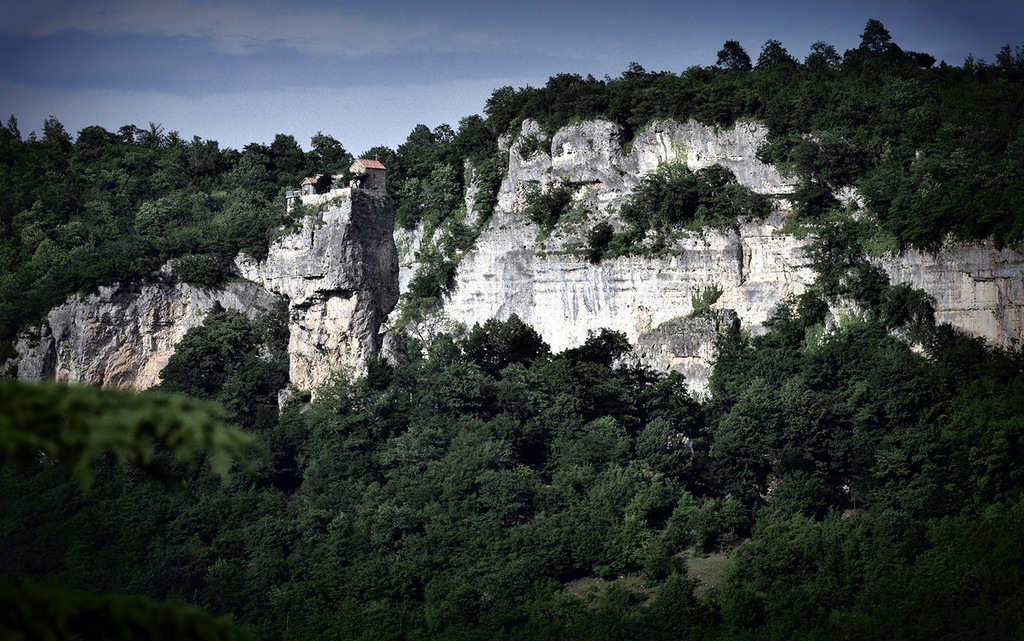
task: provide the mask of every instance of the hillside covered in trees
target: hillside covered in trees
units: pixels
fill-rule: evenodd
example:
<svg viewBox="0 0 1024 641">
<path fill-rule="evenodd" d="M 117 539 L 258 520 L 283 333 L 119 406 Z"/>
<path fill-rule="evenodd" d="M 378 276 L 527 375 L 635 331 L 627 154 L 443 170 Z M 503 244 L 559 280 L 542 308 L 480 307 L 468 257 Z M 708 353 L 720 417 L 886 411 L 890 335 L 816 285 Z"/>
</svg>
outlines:
<svg viewBox="0 0 1024 641">
<path fill-rule="evenodd" d="M 779 307 L 759 337 L 735 328 L 721 333 L 708 397 L 691 396 L 682 377 L 619 362 L 630 345 L 615 331 L 596 332 L 580 347 L 556 354 L 518 317 L 407 340 L 403 358 L 369 362 L 366 376 L 332 384 L 277 411 L 278 392 L 286 383 L 287 326 L 278 313 L 256 320 L 218 308 L 180 343 L 163 374 L 162 390 L 222 404 L 226 420 L 254 436 L 269 454 L 253 471 L 234 470 L 227 478 L 167 461 L 183 482 L 168 491 L 129 466 L 100 457 L 91 491 L 83 495 L 64 469 L 41 457 L 26 469 L 5 467 L 0 482 L 0 586 L 57 583 L 70 589 L 171 599 L 231 617 L 258 638 L 487 639 L 1015 638 L 1024 633 L 1024 363 L 1021 351 L 995 349 L 934 322 L 926 295 L 889 280 L 864 258 L 870 253 L 934 247 L 949 237 L 1017 246 L 1024 235 L 1024 48 L 1002 48 L 992 64 L 972 59 L 955 68 L 897 46 L 880 23 L 868 21 L 859 47 L 841 54 L 821 42 L 802 63 L 771 40 L 754 62 L 736 41 L 726 42 L 715 65 L 673 73 L 631 68 L 614 80 L 560 74 L 540 88 L 498 88 L 481 116 L 465 117 L 457 129 L 417 127 L 399 148 L 367 151 L 385 163 L 401 226 L 445 228 L 444 241 L 424 249 L 404 304 L 407 319 L 436 305 L 459 258 L 486 222 L 502 176 L 499 139 L 529 117 L 549 133 L 572 121 L 605 117 L 634 134 L 655 118 L 693 119 L 725 127 L 747 117 L 766 123 L 770 133 L 760 156 L 797 176 L 792 229 L 814 232 L 815 286 Z M 307 174 L 340 172 L 352 158 L 334 138 L 318 135 L 307 153 L 289 135 L 239 151 L 151 128 L 85 129 L 73 140 L 56 121 L 46 121 L 43 136 L 23 139 L 13 118 L 0 132 L 0 219 L 0 339 L 5 345 L 66 296 L 113 280 L 146 279 L 169 259 L 182 279 L 208 285 L 230 277 L 230 261 L 239 250 L 259 258 L 287 219 L 282 194 Z M 623 218 L 650 221 L 658 193 L 680 195 L 664 206 L 663 228 L 693 223 L 689 215 L 718 197 L 714 216 L 749 215 L 763 205 L 737 193 L 721 198 L 715 176 L 670 175 L 641 189 Z M 628 238 L 593 234 L 589 260 L 632 251 Z M 854 300 L 860 313 L 825 331 L 827 303 Z M 467 162 L 481 191 L 472 224 L 463 208 Z M 837 195 L 856 188 L 866 209 L 853 217 Z M 548 221 L 558 198 L 533 214 Z"/>
</svg>

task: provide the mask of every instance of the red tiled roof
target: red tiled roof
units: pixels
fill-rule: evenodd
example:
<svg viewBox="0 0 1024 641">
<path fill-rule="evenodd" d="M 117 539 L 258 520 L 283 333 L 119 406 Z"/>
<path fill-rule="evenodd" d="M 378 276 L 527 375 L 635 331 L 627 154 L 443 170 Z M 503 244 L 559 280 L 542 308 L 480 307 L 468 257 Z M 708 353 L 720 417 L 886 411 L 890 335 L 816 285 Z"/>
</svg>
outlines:
<svg viewBox="0 0 1024 641">
<path fill-rule="evenodd" d="M 306 177 L 303 181 L 303 183 L 308 182 L 311 184 L 316 184 L 317 182 L 318 177 Z"/>
<path fill-rule="evenodd" d="M 368 169 L 375 169 L 386 170 L 385 166 L 377 160 L 365 159 L 360 158 L 356 161 L 358 162 Z"/>
</svg>

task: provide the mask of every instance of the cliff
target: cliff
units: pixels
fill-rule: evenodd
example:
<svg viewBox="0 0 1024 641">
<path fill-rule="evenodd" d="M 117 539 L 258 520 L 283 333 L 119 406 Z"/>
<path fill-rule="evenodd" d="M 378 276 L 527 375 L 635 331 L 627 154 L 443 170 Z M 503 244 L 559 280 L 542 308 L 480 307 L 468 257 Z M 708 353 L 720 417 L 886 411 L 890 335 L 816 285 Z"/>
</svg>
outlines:
<svg viewBox="0 0 1024 641">
<path fill-rule="evenodd" d="M 272 307 L 277 299 L 255 283 L 231 283 L 215 288 L 201 288 L 186 284 L 155 284 L 143 286 L 127 283 L 98 288 L 100 292 L 87 296 L 73 297 L 49 313 L 36 338 L 22 338 L 15 347 L 20 356 L 16 376 L 25 382 L 49 379 L 143 389 L 159 384 L 159 374 L 174 351 L 174 347 L 192 327 L 199 326 L 216 302 L 225 308 L 236 309 L 253 316 Z"/>
<path fill-rule="evenodd" d="M 743 123 L 724 131 L 695 123 L 656 122 L 639 134 L 626 150 L 621 129 L 612 123 L 600 121 L 575 124 L 558 131 L 550 142 L 550 154 L 542 150 L 523 158 L 519 148 L 527 140 L 544 137 L 536 123 L 527 121 L 515 141 L 505 141 L 509 161 L 495 213 L 471 252 L 462 258 L 442 312 L 447 318 L 471 326 L 492 317 L 505 318 L 514 313 L 536 329 L 555 351 L 581 345 L 589 332 L 603 327 L 623 332 L 636 347 L 631 359 L 660 370 L 675 369 L 684 372 L 695 390 L 705 389 L 717 324 L 687 317 L 693 312 L 691 297 L 714 285 L 724 291 L 714 307 L 755 335 L 785 297 L 802 293 L 815 279 L 804 250 L 810 240 L 781 233 L 793 184 L 776 169 L 757 160 L 756 151 L 766 132 L 756 123 Z M 742 185 L 775 200 L 777 213 L 762 221 L 745 221 L 734 231 L 692 233 L 677 241 L 670 254 L 662 257 L 621 257 L 592 264 L 574 251 L 597 220 L 608 220 L 617 230 L 622 224 L 615 212 L 644 176 L 663 163 L 676 161 L 696 170 L 718 162 L 730 169 Z M 938 319 L 1001 346 L 1017 345 L 1024 334 L 1024 252 L 950 243 L 936 253 L 910 251 L 877 260 L 894 282 L 907 282 L 933 296 Z M 527 193 L 556 184 L 570 185 L 585 217 L 559 224 L 548 237 L 522 215 Z M 420 239 L 406 236 L 404 246 L 415 247 Z M 406 255 L 404 265 L 415 266 Z"/>
<path fill-rule="evenodd" d="M 260 263 L 241 256 L 235 263 L 241 275 L 288 300 L 290 316 L 290 377 L 292 384 L 301 389 L 314 389 L 330 380 L 333 373 L 342 370 L 360 374 L 366 358 L 381 348 L 380 327 L 398 302 L 398 261 L 394 238 L 394 208 L 388 197 L 357 189 L 335 190 L 323 204 L 324 209 L 303 219 L 300 229 L 281 238 L 271 246 L 268 258 Z"/>
<path fill-rule="evenodd" d="M 602 121 L 575 123 L 546 140 L 536 123 L 526 121 L 516 138 L 501 141 L 509 162 L 494 211 L 472 250 L 462 256 L 440 317 L 468 325 L 515 314 L 534 327 L 555 351 L 580 345 L 591 331 L 607 328 L 622 332 L 636 346 L 630 360 L 659 369 L 685 372 L 694 390 L 705 389 L 717 331 L 738 324 L 756 335 L 783 299 L 803 292 L 815 279 L 804 251 L 810 241 L 782 232 L 793 182 L 755 157 L 766 131 L 747 121 L 727 130 L 670 121 L 655 122 L 626 145 L 621 127 Z M 381 348 L 380 330 L 416 268 L 415 253 L 424 241 L 422 232 L 394 231 L 394 210 L 388 197 L 344 188 L 317 199 L 316 210 L 280 236 L 261 263 L 240 255 L 235 264 L 244 281 L 206 290 L 182 284 L 113 285 L 92 296 L 71 299 L 51 312 L 35 338 L 19 341 L 18 377 L 28 381 L 49 378 L 143 388 L 156 384 L 175 344 L 215 303 L 255 313 L 282 298 L 289 305 L 291 383 L 302 389 L 315 389 L 339 370 L 360 373 L 366 357 Z M 597 220 L 621 229 L 618 208 L 648 174 L 665 162 L 681 162 L 694 171 L 718 162 L 731 170 L 741 184 L 774 200 L 775 213 L 763 220 L 743 220 L 734 230 L 693 232 L 678 238 L 667 254 L 656 257 L 619 257 L 592 264 L 577 251 Z M 1024 333 L 1024 251 L 951 243 L 933 253 L 913 250 L 876 259 L 894 283 L 907 282 L 934 298 L 937 319 L 1001 346 L 1019 345 Z M 522 215 L 530 193 L 557 185 L 572 189 L 575 211 L 548 234 Z M 693 297 L 712 287 L 722 289 L 713 314 L 691 319 Z M 526 154 L 524 145 L 541 139 L 538 151 Z M 474 185 L 467 191 L 467 211 L 473 211 Z"/>
<path fill-rule="evenodd" d="M 159 383 L 159 373 L 174 352 L 174 346 L 190 328 L 198 326 L 215 303 L 254 316 L 283 300 L 288 304 L 290 336 L 290 381 L 299 389 L 313 389 L 329 381 L 333 373 L 340 370 L 359 372 L 366 357 L 380 348 L 379 328 L 398 299 L 398 266 L 393 238 L 394 212 L 390 200 L 356 190 L 341 190 L 272 244 L 266 261 L 258 262 L 240 255 L 235 264 L 245 280 L 207 289 L 184 284 L 118 284 L 101 288 L 97 294 L 72 298 L 48 314 L 35 339 L 27 337 L 18 342 L 17 378 L 28 381 L 51 379 L 145 389 Z M 162 277 L 172 280 L 167 270 Z"/>
</svg>

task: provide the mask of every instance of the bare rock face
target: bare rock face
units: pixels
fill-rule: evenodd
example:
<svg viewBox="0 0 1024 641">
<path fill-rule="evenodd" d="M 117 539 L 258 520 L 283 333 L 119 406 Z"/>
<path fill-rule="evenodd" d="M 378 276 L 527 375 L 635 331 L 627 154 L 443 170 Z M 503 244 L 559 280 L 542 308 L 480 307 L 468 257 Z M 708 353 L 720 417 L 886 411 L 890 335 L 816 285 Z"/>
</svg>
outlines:
<svg viewBox="0 0 1024 641">
<path fill-rule="evenodd" d="M 618 225 L 616 211 L 646 175 L 665 162 L 680 162 L 695 170 L 718 162 L 732 169 L 740 183 L 767 196 L 785 196 L 793 186 L 772 167 L 759 162 L 754 155 L 765 133 L 762 127 L 748 123 L 729 130 L 717 130 L 692 122 L 681 124 L 670 121 L 654 123 L 636 137 L 627 153 L 622 128 L 607 121 L 576 123 L 557 132 L 548 145 L 536 123 L 526 121 L 520 135 L 509 146 L 509 170 L 499 192 L 499 203 L 488 227 L 459 265 L 456 283 L 445 304 L 444 314 L 469 326 L 495 316 L 503 320 L 514 313 L 531 326 L 557 351 L 581 345 L 590 333 L 604 327 L 624 333 L 637 348 L 632 358 L 661 370 L 674 369 L 684 372 L 695 389 L 704 388 L 711 359 L 714 329 L 709 333 L 706 322 L 683 321 L 693 310 L 691 298 L 714 286 L 724 291 L 715 307 L 732 310 L 743 325 L 757 331 L 785 296 L 802 293 L 813 277 L 800 240 L 777 233 L 783 218 L 741 224 L 738 232 L 692 234 L 678 242 L 674 255 L 656 258 L 621 257 L 592 264 L 570 249 L 582 241 L 587 226 L 605 218 Z M 589 205 L 594 215 L 574 229 L 562 230 L 545 239 L 520 213 L 530 190 L 555 184 L 572 185 L 578 200 Z M 535 140 L 541 140 L 540 149 L 524 155 L 522 146 L 536 147 Z"/>
<path fill-rule="evenodd" d="M 700 391 L 708 388 L 708 378 L 715 355 L 715 343 L 719 333 L 739 327 L 739 319 L 733 310 L 715 310 L 714 312 L 695 317 L 689 316 L 672 319 L 639 336 L 633 351 L 633 357 L 658 372 L 677 371 L 684 375 L 691 390 Z"/>
<path fill-rule="evenodd" d="M 154 386 L 160 382 L 159 374 L 174 351 L 174 347 L 188 330 L 201 324 L 207 313 L 218 303 L 225 308 L 236 309 L 253 316 L 273 308 L 278 299 L 254 283 L 231 283 L 215 288 L 201 288 L 186 284 L 137 286 L 132 284 L 118 284 L 99 288 L 99 294 L 69 298 L 67 302 L 49 313 L 36 338 L 23 337 L 15 346 L 20 356 L 17 372 L 19 380 L 32 382 L 46 379 L 142 389 Z"/>
<path fill-rule="evenodd" d="M 63 305 L 51 311 L 36 337 L 26 336 L 17 343 L 19 379 L 29 381 L 48 379 L 144 389 L 160 383 L 159 374 L 189 328 L 199 326 L 215 303 L 254 316 L 277 305 L 282 298 L 288 302 L 290 322 L 290 379 L 294 386 L 311 390 L 329 381 L 335 371 L 361 372 L 366 358 L 381 348 L 380 327 L 398 299 L 398 264 L 393 237 L 394 210 L 388 197 L 355 190 L 342 190 L 325 205 L 325 211 L 302 220 L 299 228 L 273 244 L 266 262 L 239 257 L 236 267 L 249 282 L 236 282 L 213 288 L 200 288 L 185 284 L 117 285 L 102 287 L 97 295 L 71 298 Z"/>
<path fill-rule="evenodd" d="M 398 262 L 394 237 L 394 208 L 388 197 L 357 189 L 332 191 L 324 211 L 306 217 L 296 231 L 281 238 L 271 246 L 268 258 L 263 263 L 240 257 L 235 264 L 244 277 L 287 299 L 290 313 L 290 380 L 298 388 L 312 390 L 328 382 L 335 371 L 362 373 L 366 357 L 378 352 L 381 346 L 380 327 L 398 301 Z"/>
<path fill-rule="evenodd" d="M 692 297 L 714 286 L 723 291 L 714 308 L 756 335 L 781 302 L 806 290 L 815 278 L 804 250 L 810 240 L 781 233 L 793 184 L 776 169 L 757 160 L 756 151 L 767 133 L 760 124 L 745 122 L 726 130 L 669 120 L 654 123 L 636 136 L 628 150 L 623 148 L 623 131 L 607 121 L 580 122 L 563 128 L 548 142 L 536 122 L 524 122 L 521 134 L 508 143 L 509 167 L 493 217 L 472 251 L 462 258 L 443 312 L 450 319 L 471 326 L 493 317 L 506 320 L 513 313 L 529 324 L 557 351 L 581 345 L 590 331 L 607 328 L 623 332 L 636 347 L 631 358 L 660 370 L 673 369 L 686 374 L 694 391 L 704 390 L 713 356 L 714 335 L 722 326 L 687 318 L 693 310 Z M 678 240 L 671 255 L 662 257 L 621 257 L 592 264 L 572 249 L 585 241 L 585 231 L 600 219 L 621 227 L 616 211 L 644 177 L 664 162 L 682 162 L 694 171 L 718 162 L 731 170 L 740 184 L 775 200 L 778 212 L 767 220 L 742 222 L 736 232 L 697 232 Z M 934 299 L 938 319 L 999 345 L 1019 344 L 1024 330 L 1024 252 L 982 246 L 950 245 L 935 254 L 911 251 L 877 261 L 895 283 L 907 282 L 928 292 Z M 558 184 L 571 186 L 576 200 L 590 210 L 587 219 L 559 227 L 547 238 L 521 214 L 529 191 Z"/>
<path fill-rule="evenodd" d="M 556 352 L 583 344 L 590 331 L 607 328 L 623 332 L 632 343 L 647 346 L 635 355 L 640 363 L 661 369 L 675 369 L 686 374 L 696 389 L 703 387 L 712 357 L 713 333 L 704 341 L 668 339 L 668 324 L 694 312 L 692 298 L 715 286 L 723 290 L 715 308 L 733 310 L 743 325 L 755 333 L 785 297 L 802 293 L 815 277 L 803 252 L 803 241 L 778 233 L 781 217 L 758 223 L 744 223 L 738 233 L 705 232 L 680 241 L 677 255 L 661 257 L 618 257 L 595 265 L 578 256 L 537 251 L 534 239 L 537 229 L 514 223 L 514 214 L 499 214 L 493 222 L 498 224 L 485 232 L 459 265 L 456 284 L 445 305 L 447 315 L 470 326 L 493 317 L 504 319 L 514 313 L 535 329 Z M 687 336 L 696 328 L 687 323 L 670 325 Z M 651 342 L 654 335 L 662 342 L 657 349 Z M 701 324 L 700 335 L 708 334 Z"/>
<path fill-rule="evenodd" d="M 1024 339 L 1024 253 L 1019 249 L 996 249 L 992 242 L 977 244 L 949 243 L 934 253 L 917 250 L 908 250 L 896 256 L 886 256 L 876 262 L 889 276 L 893 283 L 906 282 L 929 293 L 934 300 L 936 321 L 947 323 L 972 335 L 981 337 L 991 344 L 1006 347 L 1021 346 Z"/>
</svg>

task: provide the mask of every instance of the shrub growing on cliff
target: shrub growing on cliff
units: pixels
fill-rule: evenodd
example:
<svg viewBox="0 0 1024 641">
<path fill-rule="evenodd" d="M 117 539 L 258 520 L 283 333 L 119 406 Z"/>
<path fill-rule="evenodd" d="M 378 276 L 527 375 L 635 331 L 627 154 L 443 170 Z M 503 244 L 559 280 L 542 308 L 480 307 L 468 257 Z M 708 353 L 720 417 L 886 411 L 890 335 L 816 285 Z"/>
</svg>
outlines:
<svg viewBox="0 0 1024 641">
<path fill-rule="evenodd" d="M 549 233 L 558 223 L 562 216 L 570 211 L 572 204 L 572 193 L 568 186 L 559 184 L 545 191 L 535 186 L 527 193 L 526 202 L 523 213 L 529 220 L 540 227 L 542 234 Z"/>
<path fill-rule="evenodd" d="M 702 317 L 709 316 L 712 312 L 712 307 L 722 295 L 724 291 L 719 285 L 714 284 L 711 286 L 703 289 L 699 294 L 694 292 L 691 296 L 692 311 L 690 317 Z"/>
<path fill-rule="evenodd" d="M 587 247 L 586 254 L 589 261 L 595 264 L 599 263 L 607 250 L 615 235 L 614 228 L 606 221 L 600 221 L 588 232 L 587 239 Z"/>
<path fill-rule="evenodd" d="M 173 261 L 173 265 L 175 277 L 182 282 L 204 287 L 213 286 L 225 282 L 233 273 L 232 265 L 230 258 L 215 254 L 207 254 L 199 255 L 191 254 Z"/>
<path fill-rule="evenodd" d="M 188 331 L 161 372 L 163 390 L 187 395 L 203 400 L 216 400 L 228 410 L 228 419 L 235 424 L 263 428 L 274 424 L 277 413 L 277 392 L 286 385 L 288 377 L 288 345 L 287 312 L 284 306 L 264 314 L 255 321 L 235 310 L 226 310 L 217 303 L 204 320 L 203 324 Z"/>
<path fill-rule="evenodd" d="M 758 219 L 766 217 L 772 210 L 771 201 L 739 184 L 730 169 L 717 164 L 695 172 L 678 163 L 668 163 L 643 179 L 631 198 L 620 208 L 620 215 L 627 228 L 609 239 L 607 228 L 595 227 L 588 236 L 589 256 L 592 261 L 596 257 L 630 254 L 657 254 L 665 251 L 682 230 L 708 227 L 722 229 L 736 226 L 741 217 Z"/>
</svg>

